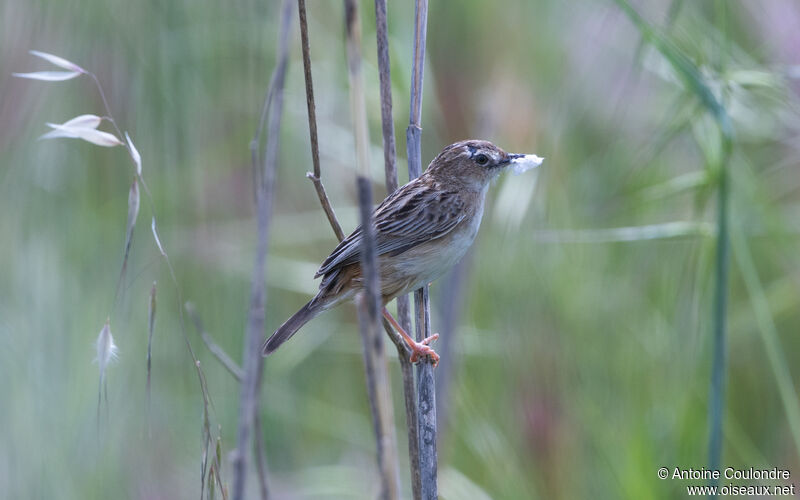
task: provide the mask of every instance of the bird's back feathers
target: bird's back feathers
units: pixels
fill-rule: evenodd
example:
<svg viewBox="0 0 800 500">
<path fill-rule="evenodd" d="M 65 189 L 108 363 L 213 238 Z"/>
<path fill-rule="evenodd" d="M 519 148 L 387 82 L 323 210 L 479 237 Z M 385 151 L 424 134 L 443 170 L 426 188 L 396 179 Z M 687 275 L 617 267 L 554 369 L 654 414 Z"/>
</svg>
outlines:
<svg viewBox="0 0 800 500">
<path fill-rule="evenodd" d="M 460 193 L 444 189 L 440 186 L 432 185 L 432 180 L 424 175 L 390 194 L 376 209 L 373 214 L 376 230 L 376 247 L 378 256 L 386 254 L 397 255 L 418 245 L 444 236 L 471 214 L 465 209 L 466 202 Z M 360 262 L 362 242 L 362 229 L 360 225 L 334 249 L 318 270 L 314 277 L 324 276 L 337 269 Z"/>
</svg>

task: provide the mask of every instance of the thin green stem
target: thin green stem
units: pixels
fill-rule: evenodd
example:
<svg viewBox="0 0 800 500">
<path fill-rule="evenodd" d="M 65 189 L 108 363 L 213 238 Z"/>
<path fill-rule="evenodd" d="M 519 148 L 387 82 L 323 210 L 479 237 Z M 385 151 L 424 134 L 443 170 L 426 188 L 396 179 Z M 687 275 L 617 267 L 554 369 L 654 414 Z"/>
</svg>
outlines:
<svg viewBox="0 0 800 500">
<path fill-rule="evenodd" d="M 729 260 L 730 243 L 729 238 L 729 192 L 727 167 L 724 163 L 720 165 L 717 216 L 717 242 L 715 258 L 714 283 L 712 367 L 709 400 L 709 411 L 710 429 L 708 450 L 710 470 L 717 470 L 720 464 L 722 451 L 724 407 L 724 398 L 726 375 L 726 325 L 728 294 Z M 717 480 L 713 480 L 711 484 L 716 484 Z"/>
<path fill-rule="evenodd" d="M 736 264 L 742 275 L 753 309 L 760 334 L 778 389 L 798 456 L 800 456 L 800 404 L 797 391 L 793 382 L 789 366 L 780 343 L 778 332 L 774 319 L 770 310 L 769 302 L 763 288 L 751 253 L 743 231 L 738 227 L 734 227 L 732 234 L 732 242 Z"/>
</svg>

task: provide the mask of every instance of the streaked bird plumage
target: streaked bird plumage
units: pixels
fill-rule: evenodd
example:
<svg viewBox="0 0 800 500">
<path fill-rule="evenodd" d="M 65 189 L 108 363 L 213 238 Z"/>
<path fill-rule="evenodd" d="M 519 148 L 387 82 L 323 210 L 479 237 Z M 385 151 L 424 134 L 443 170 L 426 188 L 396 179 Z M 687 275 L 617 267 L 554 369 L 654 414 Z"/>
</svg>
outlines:
<svg viewBox="0 0 800 500">
<path fill-rule="evenodd" d="M 520 172 L 541 164 L 542 159 L 534 155 L 509 154 L 487 141 L 469 140 L 455 143 L 445 148 L 432 162 L 423 174 L 389 195 L 373 212 L 382 298 L 384 303 L 433 281 L 446 272 L 463 257 L 474 240 L 482 218 L 486 193 L 490 182 L 509 166 Z M 274 332 L 264 344 L 263 353 L 267 355 L 273 352 L 307 322 L 322 312 L 353 297 L 364 288 L 360 265 L 363 229 L 359 226 L 330 253 L 314 276 L 322 278 L 318 294 Z"/>
</svg>

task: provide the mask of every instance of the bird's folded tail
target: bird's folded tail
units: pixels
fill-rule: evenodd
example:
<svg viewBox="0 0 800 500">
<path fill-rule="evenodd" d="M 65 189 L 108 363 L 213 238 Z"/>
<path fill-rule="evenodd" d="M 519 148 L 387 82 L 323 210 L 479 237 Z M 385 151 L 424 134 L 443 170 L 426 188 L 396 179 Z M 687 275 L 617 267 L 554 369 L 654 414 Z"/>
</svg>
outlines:
<svg viewBox="0 0 800 500">
<path fill-rule="evenodd" d="M 276 350 L 285 342 L 295 334 L 301 327 L 320 313 L 323 309 L 318 301 L 312 299 L 278 328 L 264 343 L 262 347 L 262 355 L 267 356 Z"/>
</svg>

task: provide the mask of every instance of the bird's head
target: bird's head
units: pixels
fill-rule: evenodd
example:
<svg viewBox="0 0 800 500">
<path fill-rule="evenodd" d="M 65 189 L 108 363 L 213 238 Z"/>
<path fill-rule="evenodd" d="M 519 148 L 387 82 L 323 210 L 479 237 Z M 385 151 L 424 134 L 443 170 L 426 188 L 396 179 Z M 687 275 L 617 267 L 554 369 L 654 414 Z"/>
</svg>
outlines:
<svg viewBox="0 0 800 500">
<path fill-rule="evenodd" d="M 519 173 L 538 166 L 543 162 L 543 158 L 530 154 L 516 154 L 507 152 L 488 141 L 480 140 L 465 140 L 450 145 L 444 148 L 442 152 L 434 158 L 427 170 L 430 175 L 439 180 L 446 182 L 458 182 L 481 190 L 493 179 L 506 170 L 510 169 Z"/>
</svg>

